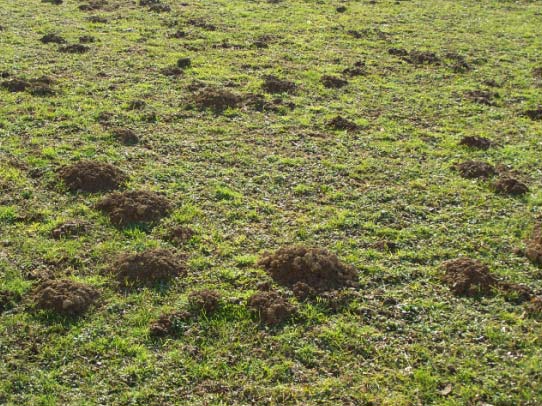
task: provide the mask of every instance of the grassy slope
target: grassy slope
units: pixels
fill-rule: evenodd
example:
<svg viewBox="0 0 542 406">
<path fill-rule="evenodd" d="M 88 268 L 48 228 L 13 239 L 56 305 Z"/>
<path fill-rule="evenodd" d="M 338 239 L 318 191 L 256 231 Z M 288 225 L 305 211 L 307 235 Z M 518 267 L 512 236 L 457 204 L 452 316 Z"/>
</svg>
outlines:
<svg viewBox="0 0 542 406">
<path fill-rule="evenodd" d="M 534 405 L 542 403 L 541 323 L 527 318 L 522 308 L 499 297 L 478 300 L 454 298 L 439 281 L 439 263 L 464 254 L 486 261 L 498 275 L 542 290 L 541 272 L 511 250 L 521 245 L 542 205 L 540 123 L 521 117 L 522 110 L 542 103 L 541 83 L 531 76 L 532 69 L 541 65 L 540 2 L 460 1 L 344 2 L 349 9 L 341 15 L 334 10 L 339 3 L 287 0 L 278 4 L 240 0 L 171 2 L 172 13 L 152 13 L 130 1 L 109 1 L 120 6 L 113 11 L 81 12 L 75 0 L 59 6 L 33 1 L 0 0 L 0 68 L 17 76 L 36 77 L 44 74 L 56 79 L 57 96 L 44 98 L 1 90 L 0 107 L 0 233 L 0 287 L 24 294 L 33 284 L 22 276 L 30 270 L 47 269 L 102 287 L 103 302 L 77 322 L 24 311 L 24 304 L 0 317 L 0 404 L 238 404 L 259 403 L 423 405 Z M 158 342 L 148 338 L 148 324 L 163 311 L 185 305 L 187 293 L 196 287 L 212 287 L 242 302 L 265 275 L 253 266 L 259 252 L 294 242 L 328 247 L 359 269 L 364 297 L 337 315 L 317 305 L 302 305 L 299 319 L 275 330 L 264 330 L 235 299 L 214 317 L 191 324 L 182 337 Z M 84 156 L 112 162 L 131 173 L 129 188 L 145 187 L 165 192 L 176 204 L 176 212 L 153 229 L 118 230 L 91 207 L 99 195 L 71 195 L 55 183 L 55 168 Z M 148 290 L 125 296 L 113 291 L 100 271 L 120 252 L 165 245 L 160 236 L 170 224 L 186 223 L 199 232 L 185 249 L 190 259 L 190 276 L 163 292 Z M 218 115 L 184 108 L 192 96 L 186 87 L 196 79 L 221 86 L 229 82 L 238 93 L 258 92 L 262 76 L 273 72 L 300 84 L 299 94 L 288 97 L 298 108 L 281 114 L 234 110 Z M 463 180 L 451 168 L 453 163 L 474 157 L 515 168 L 532 189 L 526 198 L 497 197 L 485 182 Z M 467 73 L 455 73 L 446 66 L 412 66 L 387 53 L 390 47 L 461 53 L 475 69 Z M 86 55 L 59 54 L 57 46 L 40 44 L 40 36 L 55 31 L 74 43 L 81 34 L 98 38 Z M 104 111 L 113 113 L 117 125 L 135 128 L 145 141 L 136 147 L 121 147 L 96 119 Z M 323 73 L 339 73 L 359 59 L 366 61 L 368 73 L 339 90 L 324 89 L 318 80 Z M 79 218 L 92 223 L 91 231 L 78 239 L 55 241 L 48 234 L 58 223 Z M 502 83 L 496 107 L 484 106 L 462 99 L 464 91 L 487 88 L 481 83 L 489 78 Z M 456 145 L 463 135 L 485 135 L 501 143 L 501 148 L 475 152 Z M 356 134 L 326 129 L 325 122 L 338 113 L 354 119 L 364 129 Z M 181 56 L 192 57 L 193 67 L 180 79 L 171 79 L 158 72 Z M 400 248 L 395 254 L 366 248 L 369 243 L 384 239 L 396 241 Z M 274 36 L 268 50 L 251 47 L 252 41 L 264 33 Z M 190 18 L 202 18 L 218 27 L 215 32 L 186 24 Z M 126 105 L 137 98 L 148 102 L 144 111 L 128 111 Z M 367 30 L 365 38 L 355 39 L 346 33 L 350 29 Z M 188 31 L 187 39 L 167 38 L 178 28 Z M 89 14 L 107 17 L 108 24 L 88 22 Z M 226 39 L 241 49 L 212 48 Z M 453 391 L 445 397 L 438 392 L 449 383 Z M 144 117 L 154 111 L 158 122 L 148 122 Z M 33 180 L 32 169 L 43 175 Z"/>
</svg>

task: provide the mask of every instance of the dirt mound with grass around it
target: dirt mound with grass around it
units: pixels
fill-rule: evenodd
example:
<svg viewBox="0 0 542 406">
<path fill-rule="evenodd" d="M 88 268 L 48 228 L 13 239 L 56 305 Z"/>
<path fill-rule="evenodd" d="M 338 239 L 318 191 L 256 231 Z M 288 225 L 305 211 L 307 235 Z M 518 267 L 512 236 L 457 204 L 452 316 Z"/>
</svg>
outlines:
<svg viewBox="0 0 542 406">
<path fill-rule="evenodd" d="M 277 325 L 289 319 L 296 312 L 296 308 L 277 292 L 273 291 L 262 291 L 256 293 L 248 299 L 248 307 L 259 315 L 261 322 L 270 326 Z"/>
<path fill-rule="evenodd" d="M 46 310 L 54 312 L 61 315 L 70 316 L 76 316 L 85 312 L 91 305 L 95 303 L 99 296 L 99 292 L 94 288 L 88 285 L 78 282 L 65 279 L 60 280 L 45 280 L 37 286 L 31 294 L 31 298 L 36 309 Z"/>
<path fill-rule="evenodd" d="M 112 165 L 107 163 L 96 161 L 84 160 L 62 168 L 59 171 L 59 176 L 71 192 L 81 191 L 90 193 L 103 192 L 114 190 L 118 188 L 127 180 L 127 176 L 123 171 Z"/>
</svg>

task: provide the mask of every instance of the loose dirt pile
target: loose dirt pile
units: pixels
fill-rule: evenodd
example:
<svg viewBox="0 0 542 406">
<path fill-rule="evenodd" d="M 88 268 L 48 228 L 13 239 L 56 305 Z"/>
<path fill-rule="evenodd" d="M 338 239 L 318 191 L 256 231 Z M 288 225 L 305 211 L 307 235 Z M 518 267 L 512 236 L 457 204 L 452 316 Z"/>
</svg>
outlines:
<svg viewBox="0 0 542 406">
<path fill-rule="evenodd" d="M 531 236 L 527 243 L 527 246 L 525 252 L 526 257 L 535 265 L 542 265 L 542 224 L 537 224 L 535 227 Z"/>
<path fill-rule="evenodd" d="M 496 182 L 494 186 L 496 193 L 506 195 L 516 196 L 520 196 L 525 194 L 529 192 L 529 188 L 526 185 L 514 178 L 508 177 L 503 177 Z"/>
<path fill-rule="evenodd" d="M 210 88 L 205 88 L 194 95 L 194 101 L 197 107 L 201 109 L 210 109 L 218 113 L 223 112 L 225 109 L 238 107 L 243 98 L 227 90 Z"/>
<path fill-rule="evenodd" d="M 49 310 L 62 315 L 71 316 L 76 316 L 85 312 L 99 297 L 99 292 L 94 288 L 85 284 L 70 280 L 45 280 L 37 286 L 37 288 L 31 293 L 31 297 L 37 309 Z"/>
<path fill-rule="evenodd" d="M 526 310 L 530 317 L 537 318 L 537 319 L 542 318 L 542 296 L 537 296 L 532 298 L 526 307 Z"/>
<path fill-rule="evenodd" d="M 359 129 L 359 126 L 353 122 L 339 115 L 330 120 L 327 124 L 327 126 L 335 130 L 348 131 L 355 131 Z"/>
<path fill-rule="evenodd" d="M 485 150 L 489 149 L 492 145 L 492 141 L 489 139 L 484 137 L 472 136 L 464 136 L 458 144 L 463 145 L 472 148 L 478 149 Z"/>
<path fill-rule="evenodd" d="M 118 188 L 126 181 L 127 177 L 125 173 L 113 165 L 107 163 L 96 161 L 86 160 L 61 168 L 58 173 L 59 176 L 70 191 L 74 192 L 81 191 L 90 193 L 103 192 L 114 190 Z"/>
<path fill-rule="evenodd" d="M 81 54 L 86 53 L 90 51 L 90 47 L 80 44 L 70 44 L 72 45 L 67 45 L 59 48 L 59 52 L 64 53 L 77 54 Z"/>
<path fill-rule="evenodd" d="M 133 130 L 126 128 L 117 128 L 112 131 L 114 138 L 121 142 L 123 144 L 129 146 L 135 145 L 139 142 L 139 138 Z"/>
<path fill-rule="evenodd" d="M 0 87 L 1 87 L 13 93 L 27 91 L 31 94 L 35 96 L 51 96 L 55 93 L 51 86 L 53 83 L 52 79 L 46 76 L 44 76 L 37 78 L 28 80 L 19 78 L 14 78 L 4 81 L 0 83 Z"/>
<path fill-rule="evenodd" d="M 455 166 L 455 167 L 461 176 L 468 179 L 481 178 L 488 178 L 494 176 L 496 172 L 495 168 L 491 165 L 484 162 L 476 161 L 466 161 Z"/>
<path fill-rule="evenodd" d="M 537 108 L 535 109 L 528 110 L 524 113 L 529 119 L 537 121 L 542 120 L 542 108 Z"/>
<path fill-rule="evenodd" d="M 151 324 L 150 329 L 150 335 L 154 337 L 161 337 L 174 334 L 178 331 L 181 324 L 185 323 L 191 319 L 192 315 L 189 311 L 180 311 L 161 315 L 158 319 Z"/>
<path fill-rule="evenodd" d="M 124 254 L 117 258 L 117 259 L 109 269 L 109 273 L 115 276 L 115 278 L 120 285 L 126 288 L 146 286 L 152 286 L 162 282 L 166 282 L 177 276 L 184 275 L 186 271 L 185 265 L 183 260 L 168 250 L 160 249 L 151 249 L 141 253 L 131 254 Z"/>
<path fill-rule="evenodd" d="M 291 288 L 296 296 L 301 299 L 307 298 L 323 292 L 358 286 L 356 269 L 341 262 L 337 256 L 324 249 L 318 248 L 309 248 L 301 246 L 295 246 L 280 249 L 274 253 L 264 255 L 259 263 L 278 284 Z"/>
<path fill-rule="evenodd" d="M 321 83 L 327 88 L 334 89 L 341 88 L 347 85 L 348 81 L 339 77 L 330 75 L 325 75 L 321 77 Z"/>
<path fill-rule="evenodd" d="M 391 55 L 399 57 L 410 64 L 419 65 L 440 64 L 440 58 L 434 52 L 413 50 L 410 52 L 404 49 L 398 48 L 392 48 L 387 51 Z"/>
<path fill-rule="evenodd" d="M 296 312 L 296 308 L 278 293 L 274 291 L 265 291 L 261 292 L 258 292 L 249 298 L 248 303 L 248 307 L 258 314 L 263 323 L 271 326 L 279 324 L 287 320 Z"/>
<path fill-rule="evenodd" d="M 494 99 L 499 97 L 499 94 L 494 92 L 482 90 L 471 90 L 464 93 L 466 99 L 476 103 L 491 106 L 495 105 Z"/>
<path fill-rule="evenodd" d="M 199 290 L 191 293 L 188 298 L 188 301 L 191 309 L 198 313 L 204 312 L 206 315 L 210 315 L 216 311 L 220 307 L 221 297 L 220 293 L 216 291 L 212 290 Z"/>
<path fill-rule="evenodd" d="M 171 204 L 166 198 L 156 193 L 149 191 L 128 191 L 126 192 L 116 192 L 104 197 L 101 201 L 96 204 L 96 209 L 108 214 L 112 223 L 118 226 L 123 226 L 132 223 L 148 223 L 157 221 L 168 214 L 171 209 Z"/>
<path fill-rule="evenodd" d="M 264 82 L 262 85 L 262 90 L 269 93 L 292 93 L 296 91 L 297 87 L 295 83 L 287 80 L 283 80 L 273 75 L 269 75 L 264 78 Z"/>
<path fill-rule="evenodd" d="M 52 33 L 44 35 L 40 40 L 41 42 L 45 44 L 53 43 L 58 44 L 65 44 L 66 40 L 62 37 L 56 34 Z"/>
<path fill-rule="evenodd" d="M 172 228 L 167 231 L 164 237 L 167 241 L 177 245 L 182 245 L 189 241 L 195 234 L 195 231 L 188 227 L 182 226 L 178 226 Z"/>
</svg>

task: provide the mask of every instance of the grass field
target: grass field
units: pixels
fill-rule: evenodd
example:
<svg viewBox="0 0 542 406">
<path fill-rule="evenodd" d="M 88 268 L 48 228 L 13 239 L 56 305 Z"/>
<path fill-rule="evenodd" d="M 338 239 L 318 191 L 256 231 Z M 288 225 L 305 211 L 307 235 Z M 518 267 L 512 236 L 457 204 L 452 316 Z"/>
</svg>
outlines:
<svg viewBox="0 0 542 406">
<path fill-rule="evenodd" d="M 137 1 L 133 0 L 78 1 L 0 0 L 0 365 L 0 405 L 444 405 L 509 406 L 542 404 L 542 318 L 525 303 L 500 292 L 472 297 L 455 295 L 442 280 L 444 262 L 464 256 L 482 261 L 499 280 L 530 287 L 532 297 L 542 294 L 542 268 L 523 254 L 535 224 L 542 219 L 542 9 L 541 1 L 471 0 L 340 1 L 188 0 Z M 289 245 L 322 246 L 356 269 L 359 284 L 347 302 L 335 307 L 326 296 L 300 301 L 289 288 L 274 283 L 258 262 L 263 254 Z M 153 221 L 119 224 L 96 206 L 107 193 L 72 190 L 59 176 L 61 168 L 86 160 L 105 162 L 122 171 L 120 191 L 153 191 L 169 201 L 169 211 Z M 169 282 L 128 290 L 119 288 L 109 271 L 121 255 L 159 248 L 175 253 L 186 271 Z M 77 317 L 35 307 L 33 291 L 47 279 L 67 279 L 84 283 L 100 293 L 95 303 Z M 149 328 L 161 315 L 190 309 L 190 294 L 208 288 L 221 294 L 217 310 L 191 315 L 166 336 L 154 337 Z M 296 310 L 285 321 L 267 326 L 247 303 L 265 281 Z M 481 178 L 464 177 L 457 164 L 471 160 L 490 163 L 495 172 Z M 496 182 L 510 176 L 529 187 L 517 196 L 499 192 Z M 491 148 L 472 148 L 459 143 L 469 135 L 491 139 Z M 270 74 L 284 80 L 285 92 L 262 86 Z M 137 138 L 122 141 L 127 129 Z"/>
</svg>

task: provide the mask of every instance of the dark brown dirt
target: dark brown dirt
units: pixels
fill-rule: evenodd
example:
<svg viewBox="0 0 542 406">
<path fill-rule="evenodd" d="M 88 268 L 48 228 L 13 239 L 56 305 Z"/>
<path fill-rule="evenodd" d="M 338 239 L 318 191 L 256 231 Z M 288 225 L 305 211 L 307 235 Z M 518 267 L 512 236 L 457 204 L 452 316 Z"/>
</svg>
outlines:
<svg viewBox="0 0 542 406">
<path fill-rule="evenodd" d="M 190 58 L 186 57 L 182 57 L 178 59 L 176 65 L 178 68 L 185 69 L 191 67 L 192 63 Z"/>
<path fill-rule="evenodd" d="M 501 282 L 498 286 L 498 290 L 504 295 L 506 300 L 511 302 L 518 303 L 523 303 L 530 300 L 532 298 L 533 294 L 532 290 L 527 286 L 519 284 L 512 283 L 506 282 Z"/>
<path fill-rule="evenodd" d="M 399 248 L 398 244 L 392 241 L 385 240 L 381 240 L 373 243 L 369 245 L 371 248 L 381 251 L 385 251 L 394 252 Z"/>
<path fill-rule="evenodd" d="M 333 89 L 341 88 L 347 85 L 348 81 L 339 77 L 330 75 L 325 75 L 321 77 L 321 83 L 327 88 L 335 88 Z"/>
<path fill-rule="evenodd" d="M 110 191 L 118 188 L 126 181 L 127 177 L 123 171 L 112 165 L 107 163 L 96 161 L 86 160 L 61 168 L 58 173 L 59 176 L 70 191 L 74 192 L 81 191 L 91 193 Z"/>
<path fill-rule="evenodd" d="M 310 248 L 299 246 L 282 248 L 273 253 L 267 253 L 259 260 L 259 265 L 263 267 L 277 283 L 294 289 L 294 291 L 312 290 L 316 293 L 358 286 L 356 269 L 341 262 L 337 256 L 322 248 Z"/>
<path fill-rule="evenodd" d="M 42 0 L 42 3 L 47 3 L 55 5 L 59 5 L 63 4 L 63 0 Z"/>
<path fill-rule="evenodd" d="M 96 42 L 96 38 L 92 36 L 87 35 L 79 37 L 79 43 L 83 44 L 87 44 Z"/>
<path fill-rule="evenodd" d="M 533 68 L 532 72 L 532 76 L 536 79 L 542 79 L 542 67 L 536 67 L 538 68 Z"/>
<path fill-rule="evenodd" d="M 472 90 L 464 93 L 464 96 L 466 99 L 476 103 L 484 105 L 491 106 L 495 105 L 494 99 L 499 98 L 499 93 L 483 90 Z"/>
<path fill-rule="evenodd" d="M 441 59 L 434 53 L 429 51 L 423 51 L 413 50 L 408 53 L 408 55 L 402 58 L 407 62 L 416 65 L 420 65 L 439 64 Z"/>
<path fill-rule="evenodd" d="M 358 61 L 351 67 L 345 68 L 343 71 L 343 75 L 350 77 L 354 77 L 364 75 L 366 72 L 366 66 L 364 62 L 362 61 Z"/>
<path fill-rule="evenodd" d="M 537 224 L 534 229 L 531 236 L 527 242 L 527 245 L 525 251 L 525 256 L 534 264 L 540 266 L 542 265 L 542 224 Z"/>
<path fill-rule="evenodd" d="M 210 315 L 216 311 L 220 307 L 220 303 L 222 299 L 221 295 L 217 291 L 205 289 L 193 292 L 188 296 L 188 301 L 191 309 L 198 313 L 204 312 L 206 315 Z"/>
<path fill-rule="evenodd" d="M 35 96 L 46 96 L 53 95 L 54 92 L 50 85 L 54 82 L 47 76 L 43 76 L 38 78 L 26 80 L 27 79 L 14 78 L 4 81 L 0 85 L 3 88 L 11 92 L 20 92 L 27 91 Z"/>
<path fill-rule="evenodd" d="M 187 37 L 187 32 L 182 30 L 177 30 L 176 32 L 170 35 L 171 38 L 182 39 Z"/>
<path fill-rule="evenodd" d="M 139 142 L 139 138 L 133 130 L 126 128 L 117 128 L 112 131 L 113 136 L 123 144 L 128 146 L 132 146 L 137 144 Z"/>
<path fill-rule="evenodd" d="M 338 13 L 343 13 L 347 11 L 347 7 L 345 6 L 339 6 L 335 8 Z"/>
<path fill-rule="evenodd" d="M 186 22 L 192 26 L 204 29 L 208 31 L 216 31 L 217 27 L 216 26 L 205 21 L 204 19 L 197 18 L 195 19 L 190 19 Z"/>
<path fill-rule="evenodd" d="M 488 178 L 494 176 L 496 172 L 495 168 L 491 165 L 484 162 L 476 161 L 466 161 L 456 165 L 455 168 L 459 173 L 463 177 L 468 179 L 481 178 Z"/>
<path fill-rule="evenodd" d="M 171 66 L 169 67 L 165 67 L 160 70 L 160 73 L 166 76 L 175 77 L 177 77 L 183 75 L 184 71 L 180 68 L 176 66 Z"/>
<path fill-rule="evenodd" d="M 533 109 L 525 111 L 524 115 L 532 120 L 533 120 L 537 121 L 542 120 L 542 108 L 536 108 L 538 109 Z"/>
<path fill-rule="evenodd" d="M 339 115 L 330 120 L 327 124 L 327 126 L 335 130 L 348 131 L 355 131 L 359 129 L 359 126 L 353 122 Z"/>
<path fill-rule="evenodd" d="M 264 78 L 264 82 L 262 85 L 262 90 L 269 93 L 294 93 L 297 87 L 295 83 L 290 81 L 281 79 L 273 75 L 269 75 Z"/>
<path fill-rule="evenodd" d="M 105 197 L 95 205 L 97 209 L 109 215 L 111 222 L 117 226 L 124 226 L 133 223 L 147 223 L 157 221 L 168 214 L 171 209 L 171 204 L 166 198 L 154 192 L 141 190 L 143 191 L 129 191 L 121 193 L 115 192 Z"/>
<path fill-rule="evenodd" d="M 223 112 L 225 109 L 238 107 L 242 100 L 241 97 L 227 90 L 210 88 L 205 88 L 194 95 L 194 101 L 197 107 L 201 109 L 210 109 L 216 112 Z"/>
<path fill-rule="evenodd" d="M 498 287 L 498 281 L 490 272 L 488 266 L 477 260 L 466 258 L 459 258 L 454 260 L 448 261 L 443 264 L 445 274 L 442 279 L 450 288 L 455 295 L 471 297 L 490 294 Z"/>
<path fill-rule="evenodd" d="M 477 149 L 486 150 L 490 148 L 493 145 L 491 140 L 487 138 L 483 137 L 473 136 L 464 136 L 459 143 L 459 145 L 463 145 L 468 147 Z"/>
<path fill-rule="evenodd" d="M 85 284 L 70 280 L 65 279 L 63 280 L 45 280 L 37 286 L 31 294 L 31 296 L 36 308 L 55 312 L 62 315 L 71 316 L 76 316 L 85 312 L 99 297 L 99 292 L 94 288 Z"/>
<path fill-rule="evenodd" d="M 72 45 L 67 45 L 59 48 L 59 52 L 66 53 L 77 54 L 81 54 L 86 53 L 90 51 L 90 47 L 80 44 L 70 44 Z"/>
<path fill-rule="evenodd" d="M 13 79 L 7 80 L 1 83 L 1 87 L 13 93 L 18 92 L 22 92 L 29 88 L 31 84 L 27 81 L 22 79 L 18 79 L 17 78 Z"/>
<path fill-rule="evenodd" d="M 42 43 L 47 44 L 51 43 L 60 44 L 65 44 L 66 40 L 62 37 L 56 34 L 52 33 L 43 36 L 40 40 Z"/>
<path fill-rule="evenodd" d="M 296 308 L 278 293 L 274 291 L 261 291 L 256 293 L 248 299 L 248 307 L 259 315 L 261 321 L 265 324 L 271 326 L 277 325 L 282 323 L 289 319 L 296 312 Z"/>
<path fill-rule="evenodd" d="M 75 236 L 79 236 L 86 233 L 91 225 L 85 222 L 79 221 L 71 222 L 64 223 L 56 227 L 51 233 L 51 237 L 54 239 L 61 239 L 70 237 Z"/>
<path fill-rule="evenodd" d="M 270 43 L 273 39 L 273 37 L 269 35 L 263 35 L 254 40 L 253 45 L 257 48 L 261 49 L 265 49 L 268 48 Z"/>
<path fill-rule="evenodd" d="M 86 18 L 86 20 L 92 23 L 100 24 L 104 24 L 108 23 L 108 22 L 107 18 L 101 16 L 93 15 L 95 16 L 90 16 Z"/>
<path fill-rule="evenodd" d="M 529 192 L 529 188 L 526 185 L 514 178 L 508 177 L 502 177 L 495 183 L 494 188 L 496 193 L 514 196 L 518 196 L 523 195 Z"/>
<path fill-rule="evenodd" d="M 537 296 L 532 298 L 526 307 L 527 314 L 531 317 L 536 318 L 542 318 L 542 296 Z"/>
<path fill-rule="evenodd" d="M 464 73 L 470 71 L 472 68 L 464 56 L 453 52 L 449 52 L 444 55 L 444 58 L 448 59 L 451 63 L 451 67 L 454 72 L 457 73 Z"/>
<path fill-rule="evenodd" d="M 178 226 L 169 229 L 165 235 L 165 239 L 170 242 L 177 245 L 182 245 L 189 241 L 195 234 L 195 231 L 188 227 L 182 226 Z"/>
<path fill-rule="evenodd" d="M 171 7 L 169 5 L 165 4 L 153 4 L 148 7 L 149 9 L 149 11 L 158 12 L 169 12 L 171 11 Z"/>
<path fill-rule="evenodd" d="M 132 254 L 124 254 L 120 255 L 109 269 L 109 273 L 113 275 L 121 287 L 128 288 L 146 286 L 153 286 L 159 283 L 168 281 L 178 276 L 184 275 L 186 271 L 184 260 L 170 251 L 162 249 L 152 249 L 140 253 Z"/>
<path fill-rule="evenodd" d="M 178 312 L 170 313 L 161 315 L 158 319 L 151 324 L 150 329 L 150 335 L 154 337 L 162 337 L 175 334 L 179 328 L 180 324 L 185 323 L 191 319 L 192 315 L 189 311 L 180 311 Z"/>
<path fill-rule="evenodd" d="M 0 314 L 3 312 L 11 309 L 20 301 L 21 297 L 18 293 L 6 290 L 0 290 Z"/>
<path fill-rule="evenodd" d="M 127 108 L 129 110 L 143 110 L 146 106 L 147 105 L 145 101 L 143 100 L 133 100 L 129 102 Z"/>
</svg>

